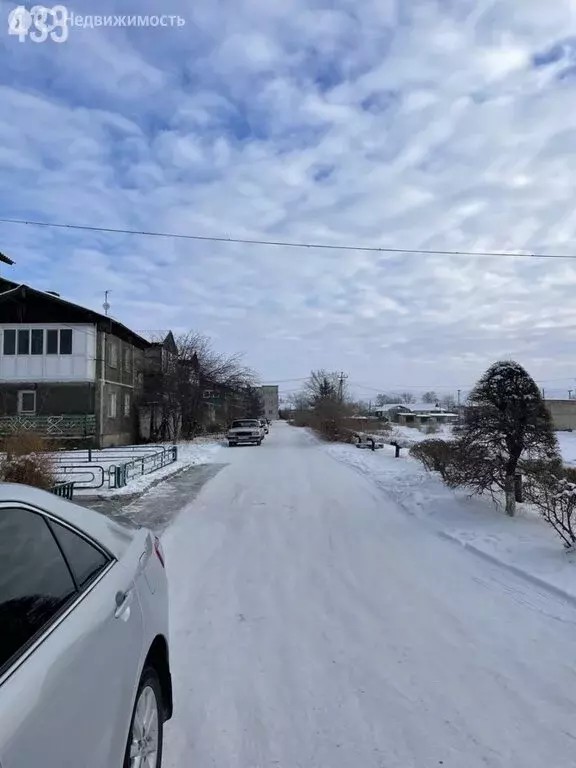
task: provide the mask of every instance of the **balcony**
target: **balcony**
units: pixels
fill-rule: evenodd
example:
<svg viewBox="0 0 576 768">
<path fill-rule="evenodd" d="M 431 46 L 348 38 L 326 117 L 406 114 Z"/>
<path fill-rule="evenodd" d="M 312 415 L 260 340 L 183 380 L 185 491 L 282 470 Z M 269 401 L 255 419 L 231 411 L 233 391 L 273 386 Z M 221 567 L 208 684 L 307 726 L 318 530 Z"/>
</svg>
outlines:
<svg viewBox="0 0 576 768">
<path fill-rule="evenodd" d="M 96 418 L 94 414 L 87 415 L 56 415 L 50 416 L 16 415 L 0 417 L 0 436 L 6 436 L 17 433 L 28 432 L 37 434 L 52 438 L 81 438 L 94 436 L 96 432 Z"/>
</svg>

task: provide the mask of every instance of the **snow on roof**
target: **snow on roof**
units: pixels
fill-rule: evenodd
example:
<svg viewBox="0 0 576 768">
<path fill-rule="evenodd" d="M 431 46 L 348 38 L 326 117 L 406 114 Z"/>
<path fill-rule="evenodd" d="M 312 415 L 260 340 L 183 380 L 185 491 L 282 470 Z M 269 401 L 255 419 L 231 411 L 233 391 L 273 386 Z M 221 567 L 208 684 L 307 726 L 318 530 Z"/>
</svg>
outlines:
<svg viewBox="0 0 576 768">
<path fill-rule="evenodd" d="M 379 411 L 387 411 L 394 408 L 402 408 L 412 413 L 427 413 L 431 412 L 442 413 L 448 413 L 447 409 L 443 408 L 436 403 L 429 403 L 419 402 L 417 403 L 403 403 L 387 404 L 383 406 L 379 406 L 374 410 Z"/>
</svg>

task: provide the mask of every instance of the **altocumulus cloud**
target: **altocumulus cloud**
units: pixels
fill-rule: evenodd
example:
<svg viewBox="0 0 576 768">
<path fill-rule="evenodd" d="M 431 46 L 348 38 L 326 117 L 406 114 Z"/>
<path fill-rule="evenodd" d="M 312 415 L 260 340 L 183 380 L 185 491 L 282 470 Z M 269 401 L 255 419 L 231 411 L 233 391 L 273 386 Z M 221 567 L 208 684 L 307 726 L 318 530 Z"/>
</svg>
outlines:
<svg viewBox="0 0 576 768">
<path fill-rule="evenodd" d="M 576 180 L 571 161 L 576 149 L 576 7 L 571 0 L 457 0 L 334 0 L 165 1 L 162 11 L 185 18 L 184 27 L 72 29 L 66 44 L 22 42 L 4 33 L 0 49 L 0 215 L 101 226 L 167 230 L 207 235 L 401 247 L 488 250 L 522 249 L 574 253 Z M 571 379 L 576 332 L 576 262 L 313 251 L 165 240 L 0 225 L 0 247 L 18 262 L 10 274 L 98 309 L 104 289 L 112 289 L 113 314 L 134 327 L 195 328 L 214 336 L 222 350 L 242 350 L 266 380 L 296 378 L 316 366 L 346 369 L 355 380 L 381 386 L 394 383 L 448 385 L 471 382 L 494 357 L 515 356 L 540 379 Z M 158 14 L 153 1 L 117 3 L 84 1 L 72 7 L 77 14 Z M 0 3 L 4 20 L 12 5 Z"/>
</svg>

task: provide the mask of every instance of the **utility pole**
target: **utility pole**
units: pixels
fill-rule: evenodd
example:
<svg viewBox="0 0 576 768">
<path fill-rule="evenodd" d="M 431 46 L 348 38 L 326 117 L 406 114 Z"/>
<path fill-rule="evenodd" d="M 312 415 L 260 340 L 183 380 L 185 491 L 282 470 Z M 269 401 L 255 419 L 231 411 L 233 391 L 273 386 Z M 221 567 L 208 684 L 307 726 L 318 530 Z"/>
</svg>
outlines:
<svg viewBox="0 0 576 768">
<path fill-rule="evenodd" d="M 457 401 L 458 421 L 458 425 L 462 424 L 461 423 L 461 391 L 459 388 L 457 391 Z"/>
<path fill-rule="evenodd" d="M 572 391 L 574 390 L 568 390 L 568 399 L 571 400 L 572 398 Z"/>
<path fill-rule="evenodd" d="M 344 381 L 349 377 L 343 372 L 341 372 L 339 377 L 338 390 L 338 399 L 340 403 L 343 401 L 343 391 Z"/>
</svg>

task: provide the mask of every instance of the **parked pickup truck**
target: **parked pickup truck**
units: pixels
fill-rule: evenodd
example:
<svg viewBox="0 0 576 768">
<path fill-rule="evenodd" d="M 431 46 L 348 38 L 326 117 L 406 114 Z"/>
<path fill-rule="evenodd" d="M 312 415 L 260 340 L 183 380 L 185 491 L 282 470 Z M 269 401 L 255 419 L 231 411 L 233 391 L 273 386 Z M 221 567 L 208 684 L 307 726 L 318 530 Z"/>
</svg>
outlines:
<svg viewBox="0 0 576 768">
<path fill-rule="evenodd" d="M 240 444 L 250 444 L 261 445 L 264 435 L 263 430 L 258 419 L 241 419 L 233 421 L 228 431 L 227 436 L 230 447 L 236 446 Z"/>
</svg>

